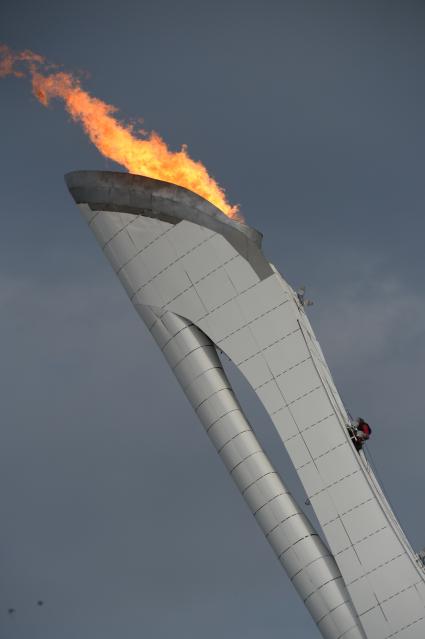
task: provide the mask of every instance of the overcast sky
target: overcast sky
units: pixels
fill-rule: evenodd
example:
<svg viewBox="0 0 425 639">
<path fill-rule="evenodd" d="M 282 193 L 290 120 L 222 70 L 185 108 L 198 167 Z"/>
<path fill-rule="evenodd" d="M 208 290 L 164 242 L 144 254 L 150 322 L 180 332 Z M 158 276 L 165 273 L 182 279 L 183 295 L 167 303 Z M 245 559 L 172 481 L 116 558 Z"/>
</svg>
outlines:
<svg viewBox="0 0 425 639">
<path fill-rule="evenodd" d="M 117 106 L 124 118 L 143 117 L 145 129 L 159 131 L 174 150 L 186 143 L 192 156 L 203 161 L 252 225 L 264 233 L 264 252 L 294 286 L 305 284 L 316 305 L 308 312 L 350 412 L 368 418 L 374 430 L 370 449 L 386 491 L 415 549 L 425 546 L 424 479 L 425 284 L 424 279 L 425 126 L 425 2 L 416 1 L 336 1 L 164 0 L 69 2 L 5 0 L 0 4 L 0 40 L 16 49 L 29 48 L 68 68 L 90 72 L 84 86 L 98 97 Z M 312 639 L 320 636 L 219 460 L 151 337 L 137 316 L 66 190 L 62 174 L 75 169 L 121 169 L 102 158 L 58 103 L 47 110 L 34 99 L 26 82 L 11 78 L 0 81 L 1 244 L 0 248 L 1 422 L 0 471 L 0 635 L 2 639 L 255 639 Z M 234 380 L 250 418 L 277 467 L 300 499 L 304 497 L 272 425 L 242 379 Z"/>
</svg>

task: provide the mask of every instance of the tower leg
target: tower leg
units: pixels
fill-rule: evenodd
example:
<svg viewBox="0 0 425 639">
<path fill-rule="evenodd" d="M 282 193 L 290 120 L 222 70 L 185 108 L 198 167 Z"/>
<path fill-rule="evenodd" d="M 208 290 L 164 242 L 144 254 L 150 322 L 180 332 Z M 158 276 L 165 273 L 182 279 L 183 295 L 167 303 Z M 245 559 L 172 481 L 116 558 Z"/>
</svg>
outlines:
<svg viewBox="0 0 425 639">
<path fill-rule="evenodd" d="M 276 472 L 258 441 L 237 400 L 219 359 L 214 345 L 206 335 L 190 322 L 168 311 L 157 315 L 151 308 L 138 306 L 138 310 L 158 344 L 204 427 L 210 439 L 267 539 L 316 623 L 324 639 L 365 639 L 343 579 L 333 557 Z"/>
</svg>

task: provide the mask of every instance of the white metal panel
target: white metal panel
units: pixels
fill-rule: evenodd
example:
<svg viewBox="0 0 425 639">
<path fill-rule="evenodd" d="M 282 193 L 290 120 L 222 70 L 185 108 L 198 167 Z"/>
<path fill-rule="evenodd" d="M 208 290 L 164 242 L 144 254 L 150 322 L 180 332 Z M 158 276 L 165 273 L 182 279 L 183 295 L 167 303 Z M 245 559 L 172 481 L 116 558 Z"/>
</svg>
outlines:
<svg viewBox="0 0 425 639">
<path fill-rule="evenodd" d="M 334 584 L 332 580 L 331 582 L 323 584 L 320 588 L 316 590 L 309 596 L 307 600 L 311 608 L 313 619 L 317 622 L 319 622 L 326 617 L 329 611 L 325 603 L 327 599 L 327 591 L 334 590 Z M 335 599 L 334 605 L 336 610 L 343 604 L 346 602 L 342 592 L 339 592 L 339 597 Z M 342 580 L 342 576 L 337 578 L 338 579 Z"/>
<path fill-rule="evenodd" d="M 174 365 L 172 367 L 183 388 L 185 388 L 208 369 L 208 365 L 214 365 L 219 366 L 219 362 L 215 348 L 209 344 L 200 349 L 197 347 L 185 355 Z M 171 354 L 172 361 L 175 361 L 175 357 Z M 180 339 L 178 343 L 182 343 Z"/>
<path fill-rule="evenodd" d="M 207 238 L 197 246 L 185 254 L 182 258 L 182 264 L 193 282 L 195 283 L 202 279 L 219 268 L 237 255 L 234 249 L 220 236 L 213 234 Z"/>
<path fill-rule="evenodd" d="M 134 296 L 135 292 L 134 283 L 127 276 L 126 272 L 122 269 L 121 268 L 118 275 L 119 279 L 125 290 L 130 299 Z"/>
<path fill-rule="evenodd" d="M 173 369 L 188 355 L 199 348 L 199 344 L 206 348 L 211 344 L 207 337 L 196 327 L 192 325 L 180 331 L 185 334 L 185 340 L 182 340 L 182 335 L 176 340 L 173 336 L 163 343 L 161 347 L 168 362 Z M 158 340 L 155 334 L 154 338 Z"/>
<path fill-rule="evenodd" d="M 275 470 L 257 481 L 248 488 L 244 493 L 244 497 L 249 506 L 252 513 L 256 514 L 262 506 L 266 504 L 277 495 L 288 494 L 287 490 L 283 485 Z"/>
<path fill-rule="evenodd" d="M 169 240 L 175 248 L 177 254 L 181 257 L 215 234 L 210 230 L 197 224 L 184 220 L 173 226 L 168 235 Z"/>
<path fill-rule="evenodd" d="M 278 305 L 278 299 L 283 301 L 282 288 L 275 274 L 262 281 L 257 285 L 251 288 L 247 291 L 238 296 L 238 301 L 246 322 L 253 321 L 261 315 L 266 313 Z"/>
<path fill-rule="evenodd" d="M 364 576 L 352 583 L 347 585 L 351 598 L 363 624 L 363 619 L 368 617 L 370 611 L 377 608 L 376 603 L 378 600 L 371 584 L 368 578 Z M 370 615 L 371 623 L 376 624 L 385 628 L 388 635 L 392 634 L 392 630 L 388 623 L 388 619 L 385 617 Z M 379 609 L 382 613 L 382 602 L 379 603 Z M 373 634 L 369 635 L 373 638 Z M 369 636 L 366 631 L 366 633 L 369 639 Z"/>
<path fill-rule="evenodd" d="M 326 523 L 322 523 L 322 526 L 329 522 L 333 521 L 337 516 L 337 512 L 335 506 L 332 501 L 329 495 L 326 491 L 323 491 L 313 497 L 309 498 L 309 502 L 313 507 L 320 521 Z"/>
<path fill-rule="evenodd" d="M 211 426 L 219 419 L 232 410 L 239 408 L 239 405 L 234 396 L 225 390 L 217 393 L 207 399 L 198 407 L 196 411 L 202 423 L 207 427 Z"/>
<path fill-rule="evenodd" d="M 86 221 L 89 224 L 99 212 L 97 211 L 93 211 L 88 204 L 79 204 L 79 208 L 81 213 L 83 217 Z"/>
<path fill-rule="evenodd" d="M 273 415 L 273 422 L 280 436 L 283 441 L 289 440 L 290 438 L 299 434 L 300 432 L 298 426 L 295 421 L 290 408 L 283 406 Z"/>
<path fill-rule="evenodd" d="M 371 500 L 358 506 L 358 508 L 340 517 L 346 529 L 350 531 L 351 542 L 356 543 L 373 533 L 374 531 L 379 530 L 387 526 L 387 521 L 385 516 L 381 509 L 377 508 L 375 502 Z"/>
<path fill-rule="evenodd" d="M 277 495 L 274 499 L 270 500 L 257 510 L 255 516 L 265 534 L 273 536 L 272 531 L 276 530 L 282 523 L 282 512 L 284 512 L 286 517 L 288 518 L 301 513 L 300 510 L 292 499 L 286 494 L 281 495 Z M 297 540 L 300 538 L 297 533 Z"/>
<path fill-rule="evenodd" d="M 104 247 L 105 256 L 108 258 L 116 272 L 133 257 L 138 253 L 138 248 L 131 239 L 125 228 L 122 231 L 113 236 Z"/>
<path fill-rule="evenodd" d="M 328 573 L 331 579 L 338 577 L 338 572 L 335 568 L 335 563 L 332 557 L 321 557 L 307 566 L 305 571 L 308 576 L 306 595 L 307 597 L 317 591 L 323 583 L 323 574 Z M 295 575 L 292 580 L 295 585 L 301 575 Z"/>
<path fill-rule="evenodd" d="M 273 377 L 265 359 L 262 353 L 251 357 L 239 365 L 240 370 L 246 378 L 252 385 L 256 389 L 272 379 Z"/>
<path fill-rule="evenodd" d="M 220 255 L 221 263 L 226 263 L 232 260 L 239 255 L 235 248 L 230 244 L 228 240 L 224 238 L 220 233 L 214 233 L 209 241 L 210 245 L 217 254 Z"/>
<path fill-rule="evenodd" d="M 218 347 L 224 351 L 232 360 L 237 366 L 254 356 L 259 352 L 259 348 L 249 327 L 244 327 L 239 330 L 231 332 L 228 336 L 222 339 L 217 342 Z"/>
<path fill-rule="evenodd" d="M 225 445 L 235 437 L 242 432 L 250 432 L 248 428 L 245 431 L 241 430 L 239 413 L 240 409 L 234 409 L 219 419 L 209 428 L 208 433 L 210 439 L 217 450 L 221 450 Z"/>
<path fill-rule="evenodd" d="M 312 461 L 311 455 L 301 435 L 297 435 L 293 437 L 286 441 L 286 448 L 291 459 L 296 469 L 298 469 L 308 464 Z"/>
<path fill-rule="evenodd" d="M 317 458 L 325 454 L 332 448 L 338 447 L 346 442 L 346 439 L 341 429 L 335 427 L 337 424 L 336 416 L 332 415 L 321 421 L 313 427 L 303 431 L 303 437 L 305 442 L 313 457 Z"/>
<path fill-rule="evenodd" d="M 161 349 L 168 343 L 169 343 L 171 338 L 168 330 L 160 320 L 159 322 L 157 317 L 156 320 L 150 328 L 152 335 L 160 347 Z M 140 307 L 143 305 L 139 305 L 139 309 Z"/>
<path fill-rule="evenodd" d="M 233 285 L 238 293 L 242 293 L 259 282 L 259 278 L 249 263 L 239 255 L 238 255 L 233 259 L 225 264 L 225 269 Z"/>
<path fill-rule="evenodd" d="M 134 216 L 134 221 L 126 227 L 129 235 L 131 239 L 140 251 L 157 239 L 158 237 L 171 230 L 174 226 L 169 223 L 143 216 Z"/>
<path fill-rule="evenodd" d="M 273 379 L 256 389 L 256 393 L 269 413 L 273 413 L 277 411 L 283 407 L 285 403 L 280 390 L 275 380 Z"/>
<path fill-rule="evenodd" d="M 346 639 L 357 639 L 358 635 L 358 628 L 356 624 L 351 630 L 349 630 L 343 634 L 343 638 Z M 322 628 L 323 624 L 324 626 L 327 621 L 327 617 L 326 619 L 322 621 L 319 625 L 319 628 Z M 323 630 L 329 632 L 329 630 L 325 629 Z"/>
<path fill-rule="evenodd" d="M 352 546 L 352 543 L 346 529 L 345 529 L 339 516 L 322 527 L 329 545 L 332 549 L 334 556 L 338 557 L 341 552 Z"/>
<path fill-rule="evenodd" d="M 189 317 L 195 321 L 198 321 L 199 319 L 207 314 L 207 307 L 204 305 L 195 288 L 193 287 L 180 294 L 168 304 L 168 308 L 177 314 L 185 317 Z"/>
<path fill-rule="evenodd" d="M 225 270 L 223 269 L 219 269 L 197 282 L 195 286 L 199 296 L 209 312 L 216 309 L 235 297 L 236 292 Z"/>
<path fill-rule="evenodd" d="M 206 400 L 213 396 L 213 392 L 215 393 L 223 389 L 230 388 L 228 380 L 223 373 L 221 368 L 214 368 L 206 370 L 184 389 L 184 391 L 188 398 L 194 406 L 195 410 Z M 212 388 L 215 390 L 212 392 Z"/>
<path fill-rule="evenodd" d="M 276 377 L 285 371 L 310 357 L 310 356 L 299 328 L 293 332 L 288 334 L 281 340 L 273 344 L 264 351 L 264 356 L 268 363 L 272 372 Z"/>
<path fill-rule="evenodd" d="M 330 484 L 326 484 L 319 473 L 319 489 L 316 494 L 320 494 L 324 491 L 327 492 L 337 511 L 339 516 L 344 513 L 354 510 L 362 503 L 369 500 L 371 495 L 366 482 L 364 482 L 361 474 L 358 470 L 341 478 Z M 327 521 L 322 525 L 327 525 Z M 351 495 L 350 490 L 354 491 Z"/>
<path fill-rule="evenodd" d="M 360 620 L 365 631 L 365 633 L 368 639 L 388 639 L 391 635 L 391 631 L 389 627 L 388 622 L 383 613 L 380 607 L 372 607 L 372 603 L 370 600 L 369 605 L 369 610 L 360 616 Z"/>
<path fill-rule="evenodd" d="M 296 401 L 291 406 L 291 411 L 298 426 L 301 431 L 305 429 L 313 426 L 334 413 L 332 406 L 324 389 L 322 388 L 318 388 L 302 398 L 302 401 Z"/>
<path fill-rule="evenodd" d="M 302 539 L 287 549 L 280 557 L 281 561 L 288 573 L 291 579 L 298 573 L 300 562 L 305 562 L 306 565 L 309 564 L 323 556 L 321 551 L 313 541 L 311 536 Z"/>
<path fill-rule="evenodd" d="M 366 576 L 353 583 L 348 585 L 348 588 L 352 599 L 358 613 L 361 616 L 372 608 L 374 608 L 376 604 L 374 597 L 372 588 Z"/>
<path fill-rule="evenodd" d="M 261 316 L 250 322 L 250 327 L 254 337 L 262 350 L 267 348 L 276 342 L 285 338 L 290 334 L 298 329 L 295 317 L 288 302 L 285 300 L 279 304 L 276 301 L 275 307 L 261 314 L 262 308 L 257 306 L 256 314 Z M 253 289 L 258 289 L 258 286 Z"/>
<path fill-rule="evenodd" d="M 321 477 L 318 472 L 317 467 L 313 461 L 308 464 L 300 468 L 297 473 L 305 490 L 308 497 L 311 501 L 312 505 L 314 502 L 313 500 L 316 495 L 320 495 L 324 490 L 323 482 Z M 335 515 L 337 512 L 335 508 Z"/>
<path fill-rule="evenodd" d="M 345 576 L 345 580 L 348 585 L 364 576 L 364 569 L 355 551 L 354 547 L 351 546 L 343 551 L 338 553 L 338 565 L 341 569 L 341 573 Z"/>
<path fill-rule="evenodd" d="M 370 535 L 364 540 L 354 545 L 357 553 L 362 564 L 367 567 L 368 571 L 374 570 L 399 556 L 401 551 L 397 538 L 392 530 L 388 526 L 385 529 L 379 530 L 374 534 Z"/>
<path fill-rule="evenodd" d="M 211 243 L 211 237 L 205 239 L 197 246 L 183 256 L 181 262 L 192 282 L 197 282 L 221 266 L 225 260 L 222 256 L 215 251 Z"/>
<path fill-rule="evenodd" d="M 334 449 L 329 451 L 325 454 L 316 458 L 316 463 L 318 470 L 326 485 L 332 485 L 348 475 L 357 472 L 358 468 L 358 462 L 356 458 L 357 453 L 352 445 L 347 441 L 343 441 L 342 444 L 338 444 Z"/>
<path fill-rule="evenodd" d="M 252 431 L 244 431 L 234 437 L 226 444 L 222 447 L 219 453 L 226 466 L 231 472 L 236 466 L 253 454 L 262 450 Z"/>
<path fill-rule="evenodd" d="M 405 628 L 401 629 L 397 635 L 397 639 L 422 639 L 425 635 L 425 620 L 423 617 L 419 619 L 409 623 Z"/>
<path fill-rule="evenodd" d="M 201 329 L 208 333 L 213 342 L 223 348 L 221 342 L 239 331 L 244 322 L 244 319 L 241 310 L 233 298 L 221 307 L 210 313 L 198 323 Z M 243 354 L 242 347 L 240 353 Z M 258 345 L 255 352 L 258 351 Z"/>
<path fill-rule="evenodd" d="M 166 304 L 168 304 L 178 296 L 186 292 L 188 292 L 191 287 L 191 283 L 187 275 L 179 263 L 175 263 L 155 277 L 155 281 L 154 283 L 161 291 Z"/>
<path fill-rule="evenodd" d="M 233 470 L 232 475 L 234 480 L 242 493 L 256 481 L 268 473 L 273 472 L 273 469 L 263 452 L 257 452 L 248 459 L 242 462 Z"/>
<path fill-rule="evenodd" d="M 131 297 L 131 301 L 135 304 L 142 304 L 153 307 L 162 308 L 165 304 L 165 300 L 161 290 L 157 287 L 154 281 L 151 281 L 143 286 L 140 290 L 134 293 Z"/>
<path fill-rule="evenodd" d="M 127 262 L 125 266 L 122 266 L 118 273 L 119 276 L 122 283 L 126 282 L 127 284 L 126 288 L 127 292 L 130 290 L 132 294 L 139 290 L 142 286 L 148 283 L 153 277 L 148 264 L 143 257 L 143 253 L 137 253 L 134 257 Z"/>
<path fill-rule="evenodd" d="M 373 571 L 368 575 L 368 579 L 377 595 L 380 601 L 384 601 L 388 600 L 397 594 L 413 586 L 417 589 L 418 581 L 418 575 L 406 555 L 402 555 L 385 565 L 379 570 Z M 418 586 L 422 586 L 423 582 L 421 581 Z"/>
<path fill-rule="evenodd" d="M 327 490 L 331 499 L 339 513 L 345 513 L 356 508 L 361 504 L 373 498 L 370 488 L 359 470 L 352 473 L 341 480 L 327 487 Z"/>
<path fill-rule="evenodd" d="M 156 322 L 157 324 L 157 317 L 154 313 L 151 308 L 146 306 L 140 305 L 135 305 L 135 307 L 142 320 L 143 320 L 150 331 L 153 327 Z"/>
<path fill-rule="evenodd" d="M 292 367 L 287 371 L 281 374 L 277 378 L 277 383 L 287 403 L 291 403 L 316 389 L 321 387 L 321 383 L 313 364 L 310 359 Z"/>
<path fill-rule="evenodd" d="M 180 332 L 184 330 L 191 330 L 192 324 L 185 319 L 175 315 L 176 314 L 172 313 L 167 309 L 154 309 L 159 319 L 162 321 L 169 331 L 171 336 L 176 336 Z M 196 335 L 196 339 L 198 339 L 198 335 L 202 332 L 198 329 L 195 331 Z"/>
<path fill-rule="evenodd" d="M 268 533 L 267 537 L 275 552 L 278 557 L 282 556 L 285 553 L 291 548 L 299 544 L 306 543 L 309 538 L 302 530 L 299 525 L 299 520 L 295 515 L 289 516 L 282 522 L 278 524 Z M 313 533 L 310 530 L 310 535 Z"/>
<path fill-rule="evenodd" d="M 341 639 L 349 639 L 354 636 L 355 638 L 358 631 L 357 626 L 353 626 L 350 630 L 345 631 L 345 628 L 349 625 L 350 617 L 345 605 L 340 605 L 334 610 L 318 622 L 318 627 L 324 636 L 328 635 L 341 637 Z"/>
<path fill-rule="evenodd" d="M 163 234 L 157 238 L 154 242 L 150 243 L 147 247 L 143 249 L 142 253 L 144 260 L 153 276 L 157 275 L 172 264 L 177 261 L 178 257 L 175 249 L 168 238 L 168 234 Z M 177 280 L 175 285 L 178 285 Z"/>
<path fill-rule="evenodd" d="M 416 585 L 416 588 L 425 606 L 425 583 L 423 580 L 422 582 Z"/>
<path fill-rule="evenodd" d="M 100 245 L 103 247 L 126 226 L 135 219 L 135 216 L 117 212 L 103 211 L 99 211 L 98 214 L 93 217 L 90 223 L 90 227 L 94 233 Z"/>
</svg>

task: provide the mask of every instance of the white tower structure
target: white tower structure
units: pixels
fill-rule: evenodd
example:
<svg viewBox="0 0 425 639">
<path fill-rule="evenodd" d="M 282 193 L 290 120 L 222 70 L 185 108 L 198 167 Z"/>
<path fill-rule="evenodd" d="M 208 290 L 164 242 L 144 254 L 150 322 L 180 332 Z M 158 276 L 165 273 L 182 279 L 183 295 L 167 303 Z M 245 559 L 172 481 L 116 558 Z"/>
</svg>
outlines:
<svg viewBox="0 0 425 639">
<path fill-rule="evenodd" d="M 325 639 L 425 639 L 425 573 L 423 564 L 412 549 L 362 452 L 356 452 L 346 428 L 350 421 L 298 295 L 266 259 L 261 250 L 261 234 L 240 222 L 232 221 L 206 200 L 183 188 L 157 180 L 128 174 L 92 171 L 68 173 L 66 180 L 70 191 L 142 319 L 157 342 L 216 449 L 282 565 Z M 262 449 L 235 396 L 218 358 L 217 348 L 227 355 L 250 383 L 266 409 L 290 457 L 322 529 L 317 532 L 287 490 Z"/>
</svg>

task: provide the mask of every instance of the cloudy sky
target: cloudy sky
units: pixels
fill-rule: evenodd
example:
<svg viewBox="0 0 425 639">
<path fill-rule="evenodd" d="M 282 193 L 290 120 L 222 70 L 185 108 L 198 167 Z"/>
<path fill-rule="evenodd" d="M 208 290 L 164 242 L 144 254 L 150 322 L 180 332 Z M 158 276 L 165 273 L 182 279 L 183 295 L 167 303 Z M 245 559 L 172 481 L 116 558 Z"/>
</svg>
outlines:
<svg viewBox="0 0 425 639">
<path fill-rule="evenodd" d="M 308 312 L 350 412 L 368 418 L 374 430 L 370 449 L 386 491 L 415 549 L 425 546 L 423 499 L 424 466 L 425 294 L 424 273 L 425 127 L 425 4 L 419 1 L 181 0 L 38 2 L 4 0 L 0 6 L 0 40 L 17 49 L 30 48 L 71 70 L 87 70 L 86 89 L 119 108 L 123 118 L 144 118 L 145 129 L 159 131 L 174 150 L 186 143 L 192 156 L 202 160 L 242 211 L 248 223 L 264 232 L 264 252 L 293 285 L 305 284 L 316 305 Z M 1 422 L 0 471 L 0 636 L 4 639 L 186 639 L 191 636 L 206 639 L 314 639 L 317 631 L 214 452 L 166 364 L 90 234 L 65 188 L 63 174 L 73 169 L 121 169 L 101 156 L 57 103 L 47 110 L 31 96 L 27 83 L 11 78 L 0 81 L 1 244 L 0 248 Z M 300 499 L 303 495 L 270 422 L 243 380 L 234 378 L 251 421 L 277 467 Z"/>
</svg>

